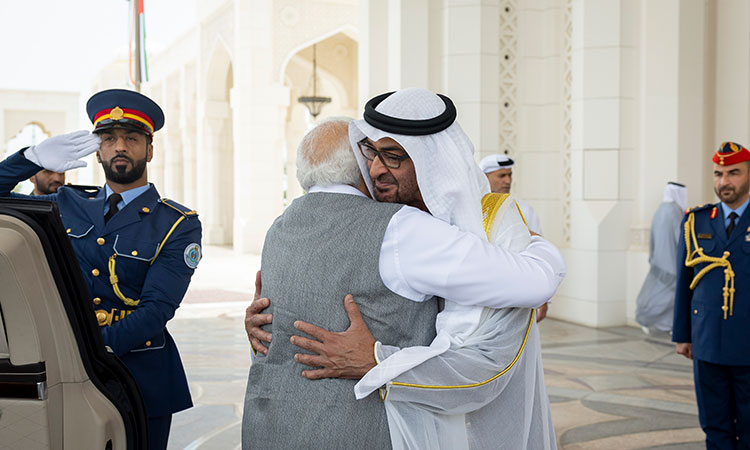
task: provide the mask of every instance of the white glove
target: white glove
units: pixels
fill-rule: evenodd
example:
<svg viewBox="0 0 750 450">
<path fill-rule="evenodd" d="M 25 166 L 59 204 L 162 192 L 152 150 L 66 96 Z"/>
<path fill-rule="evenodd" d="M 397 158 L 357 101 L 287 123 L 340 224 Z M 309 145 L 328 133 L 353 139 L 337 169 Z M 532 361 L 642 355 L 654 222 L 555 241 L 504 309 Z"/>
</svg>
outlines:
<svg viewBox="0 0 750 450">
<path fill-rule="evenodd" d="M 49 138 L 36 145 L 29 147 L 24 153 L 26 159 L 43 168 L 49 170 L 56 172 L 64 172 L 68 170 L 87 166 L 87 162 L 78 160 L 98 150 L 99 150 L 101 140 L 98 135 L 82 130 Z"/>
</svg>

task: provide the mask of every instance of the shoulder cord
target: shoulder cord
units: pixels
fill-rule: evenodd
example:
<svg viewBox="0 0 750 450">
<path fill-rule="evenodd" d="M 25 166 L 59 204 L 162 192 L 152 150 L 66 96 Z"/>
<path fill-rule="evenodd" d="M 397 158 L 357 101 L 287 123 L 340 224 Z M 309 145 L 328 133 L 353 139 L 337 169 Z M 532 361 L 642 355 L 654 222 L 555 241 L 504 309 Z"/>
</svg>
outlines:
<svg viewBox="0 0 750 450">
<path fill-rule="evenodd" d="M 696 274 L 690 285 L 690 289 L 693 290 L 701 279 L 710 271 L 718 267 L 724 267 L 724 272 L 725 284 L 723 288 L 723 302 L 722 309 L 724 313 L 724 319 L 727 320 L 727 312 L 731 317 L 733 314 L 733 302 L 735 290 L 734 285 L 734 280 L 735 274 L 728 259 L 730 255 L 730 251 L 724 251 L 722 257 L 713 257 L 705 255 L 702 248 L 698 246 L 694 225 L 695 219 L 691 211 L 684 225 L 684 231 L 686 251 L 685 267 L 693 267 L 701 263 L 709 263 Z"/>
<path fill-rule="evenodd" d="M 119 280 L 116 274 L 116 262 L 115 262 L 117 254 L 115 253 L 110 257 L 108 262 L 109 276 L 109 280 L 115 294 L 125 305 L 133 307 L 138 305 L 141 299 L 134 300 L 125 296 L 119 288 L 118 283 Z M 164 245 L 177 227 L 185 218 L 185 216 L 180 216 L 180 218 L 174 223 L 169 231 L 159 245 L 156 252 L 149 265 L 152 265 L 160 253 Z"/>
</svg>

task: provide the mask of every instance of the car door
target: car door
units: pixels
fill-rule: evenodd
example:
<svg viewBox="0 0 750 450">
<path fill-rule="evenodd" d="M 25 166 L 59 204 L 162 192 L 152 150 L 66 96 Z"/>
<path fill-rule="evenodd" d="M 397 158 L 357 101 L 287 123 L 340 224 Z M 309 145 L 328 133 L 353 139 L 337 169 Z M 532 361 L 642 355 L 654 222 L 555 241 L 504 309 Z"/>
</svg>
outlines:
<svg viewBox="0 0 750 450">
<path fill-rule="evenodd" d="M 0 450 L 71 449 L 147 449 L 146 413 L 137 386 L 125 367 L 103 344 L 87 289 L 71 245 L 65 233 L 55 204 L 43 201 L 0 199 Z"/>
</svg>

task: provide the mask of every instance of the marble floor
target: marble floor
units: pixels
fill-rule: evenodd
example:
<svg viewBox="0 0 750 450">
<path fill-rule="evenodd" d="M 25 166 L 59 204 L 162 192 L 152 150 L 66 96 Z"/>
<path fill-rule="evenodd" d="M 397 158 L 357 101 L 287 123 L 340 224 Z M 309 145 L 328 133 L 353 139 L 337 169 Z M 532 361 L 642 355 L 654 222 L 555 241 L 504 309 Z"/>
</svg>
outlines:
<svg viewBox="0 0 750 450">
<path fill-rule="evenodd" d="M 638 328 L 624 327 L 593 329 L 547 318 L 540 325 L 545 373 L 559 448 L 567 450 L 636 449 L 702 449 L 703 434 L 698 424 L 690 361 L 676 354 L 668 336 L 646 336 Z M 251 299 L 255 271 L 260 259 L 254 256 L 234 256 L 230 251 L 219 248 L 207 248 L 209 263 L 199 270 L 186 298 L 169 327 L 180 349 L 196 407 L 174 415 L 169 449 L 231 450 L 240 448 L 242 404 L 250 358 L 242 321 L 245 307 Z M 235 273 L 238 267 L 244 267 L 243 274 Z"/>
<path fill-rule="evenodd" d="M 544 369 L 559 448 L 568 450 L 621 449 L 704 449 L 704 436 L 698 422 L 690 361 L 676 354 L 668 336 L 646 336 L 638 328 L 624 327 L 593 329 L 554 320 L 544 320 L 541 325 Z"/>
</svg>

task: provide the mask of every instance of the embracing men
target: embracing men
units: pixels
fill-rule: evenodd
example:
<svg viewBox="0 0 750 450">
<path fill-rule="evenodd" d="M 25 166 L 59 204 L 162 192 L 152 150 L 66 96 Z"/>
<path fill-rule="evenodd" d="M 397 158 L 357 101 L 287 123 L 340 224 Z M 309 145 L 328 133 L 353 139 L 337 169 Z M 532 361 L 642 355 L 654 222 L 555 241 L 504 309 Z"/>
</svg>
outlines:
<svg viewBox="0 0 750 450">
<path fill-rule="evenodd" d="M 489 192 L 486 179 L 474 161 L 472 145 L 455 120 L 456 111 L 449 99 L 421 89 L 408 89 L 374 98 L 365 108 L 365 120 L 351 123 L 333 120 L 319 125 L 301 141 L 298 158 L 298 177 L 307 194 L 296 200 L 272 226 L 266 238 L 262 263 L 262 296 L 270 298 L 273 321 L 264 332 L 252 324 L 270 323 L 270 314 L 248 317 L 248 332 L 257 351 L 250 371 L 243 423 L 243 448 L 304 448 L 311 442 L 325 442 L 325 448 L 389 448 L 392 443 L 407 448 L 437 439 L 446 448 L 488 448 L 491 433 L 484 420 L 512 424 L 501 416 L 509 412 L 527 419 L 507 448 L 554 448 L 554 438 L 538 352 L 539 343 L 532 310 L 498 317 L 497 308 L 535 308 L 552 296 L 564 274 L 564 263 L 556 248 L 538 236 L 528 238 L 530 245 L 516 253 L 489 244 L 482 217 L 482 197 Z M 379 375 L 389 386 L 380 392 L 387 404 L 393 400 L 410 401 L 410 383 L 388 382 L 390 375 L 409 380 L 440 357 L 439 367 L 446 385 L 414 387 L 421 391 L 455 387 L 454 379 L 484 379 L 482 374 L 467 374 L 449 361 L 479 361 L 476 345 L 466 360 L 466 343 L 488 338 L 488 319 L 511 330 L 504 354 L 486 345 L 492 366 L 500 369 L 476 385 L 507 384 L 517 369 L 530 377 L 531 387 L 513 399 L 511 411 L 457 404 L 447 407 L 439 396 L 426 399 L 428 427 L 415 426 L 412 415 L 399 422 L 389 409 L 387 420 L 381 399 L 366 387 L 358 386 L 361 401 L 354 400 L 354 380 L 324 377 L 359 378 L 378 366 L 390 368 Z M 399 368 L 387 365 L 392 358 L 402 361 L 418 360 L 426 364 Z M 481 411 L 467 437 L 465 414 L 477 410 Z M 350 297 L 345 301 L 346 314 L 340 303 L 346 294 L 352 294 L 361 308 L 361 314 Z M 447 424 L 429 416 L 433 412 L 446 412 Z M 248 308 L 250 314 L 268 305 L 265 299 Z M 327 329 L 348 330 L 333 334 L 301 321 L 313 322 Z M 293 336 L 299 328 L 320 341 Z M 435 297 L 445 298 L 445 308 L 439 315 Z M 461 432 L 441 436 L 443 424 Z M 294 343 L 316 354 L 295 354 Z M 269 342 L 269 330 L 274 340 L 267 350 L 260 340 Z M 320 368 L 300 374 L 305 364 Z M 368 200 L 369 193 L 382 203 Z"/>
</svg>

